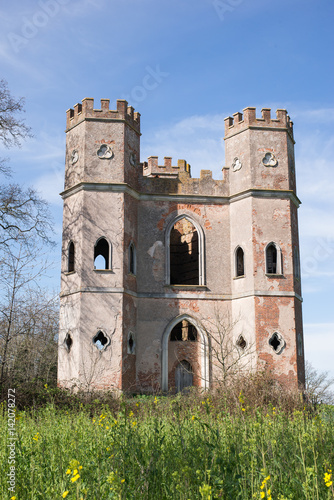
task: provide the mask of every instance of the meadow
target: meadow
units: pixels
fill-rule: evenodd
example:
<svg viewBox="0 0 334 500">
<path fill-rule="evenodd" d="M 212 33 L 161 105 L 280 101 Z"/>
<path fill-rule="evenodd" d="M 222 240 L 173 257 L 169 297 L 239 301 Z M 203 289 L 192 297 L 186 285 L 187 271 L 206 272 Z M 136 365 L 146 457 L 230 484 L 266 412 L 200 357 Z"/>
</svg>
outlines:
<svg viewBox="0 0 334 500">
<path fill-rule="evenodd" d="M 1 499 L 30 500 L 53 500 L 66 498 L 67 500 L 142 499 L 162 500 L 261 499 L 271 500 L 302 499 L 322 500 L 334 498 L 332 467 L 334 463 L 334 407 L 305 408 L 302 403 L 292 408 L 269 402 L 260 406 L 250 404 L 242 390 L 232 402 L 219 394 L 193 393 L 171 397 L 147 396 L 119 399 L 112 405 L 103 404 L 99 399 L 93 399 L 88 406 L 80 402 L 74 407 L 55 405 L 51 390 L 45 388 L 49 402 L 35 409 L 16 411 L 15 472 L 15 494 L 8 492 L 8 458 L 7 405 L 3 403 L 0 417 L 1 433 L 0 454 L 1 460 L 0 485 Z"/>
</svg>

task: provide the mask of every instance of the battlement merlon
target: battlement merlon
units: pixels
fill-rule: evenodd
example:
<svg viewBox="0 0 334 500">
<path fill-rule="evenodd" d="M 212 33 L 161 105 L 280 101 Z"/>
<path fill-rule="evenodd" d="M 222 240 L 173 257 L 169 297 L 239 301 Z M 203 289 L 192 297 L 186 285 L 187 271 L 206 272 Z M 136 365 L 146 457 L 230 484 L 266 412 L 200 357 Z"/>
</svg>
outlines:
<svg viewBox="0 0 334 500">
<path fill-rule="evenodd" d="M 172 177 L 176 178 L 180 175 L 186 175 L 191 178 L 191 167 L 184 159 L 178 160 L 177 165 L 172 165 L 172 157 L 164 157 L 164 164 L 159 166 L 158 162 L 158 156 L 150 156 L 147 161 L 143 163 L 143 175 L 146 177 L 150 176 L 151 177 Z"/>
<path fill-rule="evenodd" d="M 122 99 L 117 100 L 117 110 L 109 110 L 109 99 L 101 99 L 101 109 L 94 109 L 94 98 L 84 98 L 81 103 L 77 103 L 73 108 L 68 109 L 66 113 L 67 117 L 66 126 L 66 131 L 85 120 L 122 120 L 129 124 L 136 132 L 140 133 L 140 113 L 134 112 L 134 108 L 128 105 L 127 101 Z"/>
<path fill-rule="evenodd" d="M 293 124 L 285 109 L 277 109 L 276 114 L 276 118 L 271 118 L 271 108 L 264 108 L 261 110 L 262 118 L 256 118 L 256 108 L 252 107 L 248 107 L 243 110 L 243 113 L 238 112 L 233 114 L 233 118 L 229 117 L 225 118 L 225 139 L 247 128 L 267 128 L 271 129 L 275 128 L 280 129 L 285 129 L 289 134 L 293 141 Z"/>
</svg>

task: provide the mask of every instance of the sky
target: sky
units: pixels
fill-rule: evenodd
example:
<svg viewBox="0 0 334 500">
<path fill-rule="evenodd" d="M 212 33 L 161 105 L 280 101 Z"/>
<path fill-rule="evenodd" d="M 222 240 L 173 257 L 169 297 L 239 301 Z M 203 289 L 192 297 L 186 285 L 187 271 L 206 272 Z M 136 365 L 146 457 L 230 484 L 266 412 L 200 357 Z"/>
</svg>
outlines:
<svg viewBox="0 0 334 500">
<path fill-rule="evenodd" d="M 249 106 L 255 106 L 259 116 L 261 107 L 286 108 L 294 124 L 297 183 L 297 193 L 302 202 L 299 212 L 305 346 L 306 358 L 319 370 L 328 370 L 334 376 L 334 246 L 334 113 L 333 90 L 334 0 L 157 0 L 18 0 L 2 3 L 0 10 L 0 78 L 6 79 L 12 95 L 26 98 L 26 122 L 32 129 L 34 137 L 24 142 L 21 149 L 0 150 L 0 156 L 9 156 L 15 182 L 35 187 L 50 204 L 55 224 L 55 238 L 58 244 L 51 257 L 55 263 L 47 286 L 59 289 L 62 203 L 59 193 L 63 187 L 65 143 L 65 111 L 85 97 L 94 97 L 97 109 L 101 98 L 111 98 L 110 109 L 116 109 L 116 99 L 125 98 L 141 115 L 141 162 L 151 155 L 185 158 L 192 165 L 192 176 L 197 178 L 201 169 L 212 169 L 215 178 L 220 178 L 224 159 L 224 118 Z"/>
</svg>

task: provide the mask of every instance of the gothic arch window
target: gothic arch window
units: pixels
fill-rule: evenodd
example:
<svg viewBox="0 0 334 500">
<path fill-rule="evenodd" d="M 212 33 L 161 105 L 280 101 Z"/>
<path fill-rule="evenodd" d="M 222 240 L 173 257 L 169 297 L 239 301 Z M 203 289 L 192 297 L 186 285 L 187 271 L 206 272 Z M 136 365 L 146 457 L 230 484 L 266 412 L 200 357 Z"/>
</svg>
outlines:
<svg viewBox="0 0 334 500">
<path fill-rule="evenodd" d="M 235 276 L 238 277 L 244 276 L 244 252 L 243 250 L 240 246 L 236 248 L 235 255 Z"/>
<path fill-rule="evenodd" d="M 166 284 L 177 285 L 205 285 L 204 270 L 204 233 L 200 225 L 191 217 L 187 215 L 179 215 L 170 222 L 166 229 Z"/>
<path fill-rule="evenodd" d="M 68 262 L 67 271 L 70 272 L 74 272 L 75 270 L 75 246 L 73 242 L 74 241 L 70 241 L 68 248 Z"/>
<path fill-rule="evenodd" d="M 94 269 L 101 270 L 107 270 L 111 269 L 111 246 L 107 240 L 103 236 L 96 241 L 94 249 Z"/>
<path fill-rule="evenodd" d="M 197 340 L 197 331 L 194 325 L 192 325 L 189 321 L 184 319 L 177 324 L 175 325 L 170 334 L 170 341 L 189 341 L 193 342 Z"/>
<path fill-rule="evenodd" d="M 272 242 L 267 245 L 265 252 L 266 274 L 282 275 L 283 273 L 282 259 L 282 255 L 280 247 L 276 243 Z"/>
<path fill-rule="evenodd" d="M 131 242 L 129 246 L 128 256 L 129 262 L 129 273 L 133 275 L 136 275 L 136 248 L 133 242 Z"/>
</svg>

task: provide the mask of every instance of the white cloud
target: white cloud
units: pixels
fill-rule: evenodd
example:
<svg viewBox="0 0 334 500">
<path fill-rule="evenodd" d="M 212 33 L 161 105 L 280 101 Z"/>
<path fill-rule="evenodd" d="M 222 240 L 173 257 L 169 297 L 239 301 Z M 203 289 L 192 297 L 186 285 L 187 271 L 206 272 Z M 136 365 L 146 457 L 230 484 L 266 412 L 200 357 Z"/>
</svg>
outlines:
<svg viewBox="0 0 334 500">
<path fill-rule="evenodd" d="M 201 169 L 212 170 L 215 178 L 222 178 L 221 170 L 224 164 L 224 147 L 223 143 L 224 127 L 224 121 L 225 115 L 216 115 L 194 116 L 186 118 L 167 127 L 161 128 L 145 135 L 151 138 L 142 140 L 142 154 L 145 160 L 149 155 L 159 155 L 159 163 L 162 164 L 163 160 L 163 156 L 173 156 L 173 164 L 177 164 L 177 159 L 184 159 L 192 166 L 192 177 L 199 177 Z"/>
</svg>

